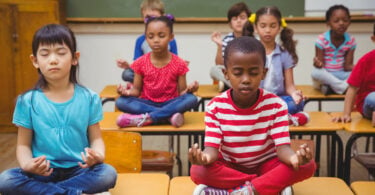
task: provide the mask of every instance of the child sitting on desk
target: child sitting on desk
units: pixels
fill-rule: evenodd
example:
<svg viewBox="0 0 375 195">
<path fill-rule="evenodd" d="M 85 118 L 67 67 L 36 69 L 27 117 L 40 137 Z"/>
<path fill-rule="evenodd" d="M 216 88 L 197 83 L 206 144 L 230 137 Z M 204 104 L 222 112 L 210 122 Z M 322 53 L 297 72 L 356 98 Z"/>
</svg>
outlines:
<svg viewBox="0 0 375 195">
<path fill-rule="evenodd" d="M 121 95 L 116 102 L 118 109 L 126 113 L 119 116 L 117 123 L 120 127 L 133 126 L 141 126 L 164 122 L 168 119 L 173 126 L 178 127 L 182 125 L 184 121 L 182 113 L 197 106 L 197 98 L 191 93 L 198 89 L 198 84 L 196 81 L 186 87 L 186 75 L 188 68 L 184 60 L 168 51 L 168 44 L 173 38 L 173 22 L 165 16 L 149 18 L 146 23 L 146 27 L 145 31 L 146 39 L 152 50 L 151 52 L 144 55 L 136 60 L 131 66 L 135 73 L 133 88 L 129 89 L 120 85 L 117 90 Z"/>
<path fill-rule="evenodd" d="M 227 44 L 235 38 L 242 36 L 242 30 L 245 23 L 251 12 L 248 7 L 244 2 L 234 4 L 228 11 L 227 16 L 230 28 L 234 31 L 227 34 L 222 40 L 220 32 L 213 32 L 211 36 L 212 41 L 217 44 L 217 51 L 215 61 L 216 66 L 213 66 L 210 71 L 210 76 L 215 80 L 219 81 L 219 91 L 222 91 L 227 88 L 231 88 L 230 82 L 225 79 L 223 72 L 225 68 L 223 64 L 224 55 L 224 51 Z"/>
<path fill-rule="evenodd" d="M 339 94 L 344 94 L 348 87 L 346 81 L 353 67 L 353 58 L 356 45 L 355 38 L 346 32 L 350 24 L 350 13 L 348 8 L 342 5 L 334 5 L 327 10 L 326 15 L 326 22 L 330 29 L 330 30 L 320 35 L 317 40 L 315 45 L 316 55 L 313 63 L 314 67 L 311 76 L 312 76 L 315 88 L 320 89 L 323 94 L 327 95 L 332 92 Z"/>
<path fill-rule="evenodd" d="M 141 13 L 145 24 L 147 22 L 147 18 L 154 17 L 159 17 L 165 14 L 164 3 L 160 0 L 143 0 L 143 1 L 141 5 Z M 143 34 L 138 37 L 136 41 L 133 60 L 137 59 L 143 55 L 152 51 L 152 50 L 146 40 L 145 34 Z M 128 82 L 133 83 L 134 77 L 134 71 L 131 69 L 129 64 L 126 60 L 122 59 L 117 59 L 116 62 L 117 62 L 117 66 L 123 69 L 122 78 L 123 80 Z M 169 43 L 168 47 L 169 51 L 177 55 L 178 55 L 177 49 L 177 45 L 175 39 L 173 38 Z M 170 14 L 166 14 L 166 15 L 169 19 L 174 21 L 174 17 Z"/>
<path fill-rule="evenodd" d="M 375 50 L 372 51 L 364 55 L 358 62 L 354 67 L 347 81 L 349 85 L 348 89 L 345 96 L 344 108 L 343 115 L 339 117 L 333 119 L 336 123 L 341 121 L 346 123 L 351 121 L 351 113 L 353 108 L 354 102 L 357 110 L 361 113 L 363 117 L 372 120 L 372 124 L 375 128 Z M 375 22 L 373 29 L 373 34 L 371 37 L 372 41 L 375 42 Z"/>
<path fill-rule="evenodd" d="M 266 55 L 263 45 L 254 38 L 245 36 L 232 40 L 225 49 L 224 63 L 226 67 L 225 76 L 232 84 L 232 88 L 212 99 L 208 104 L 205 117 L 205 150 L 201 151 L 196 143 L 189 151 L 189 160 L 193 165 L 190 172 L 192 180 L 198 185 L 194 191 L 194 195 L 209 194 L 274 194 L 278 193 L 287 187 L 312 176 L 316 168 L 311 151 L 306 145 L 301 145 L 299 150 L 295 153 L 290 146 L 290 141 L 287 106 L 281 98 L 260 88 L 260 82 L 265 76 L 266 71 L 265 67 Z"/>
</svg>

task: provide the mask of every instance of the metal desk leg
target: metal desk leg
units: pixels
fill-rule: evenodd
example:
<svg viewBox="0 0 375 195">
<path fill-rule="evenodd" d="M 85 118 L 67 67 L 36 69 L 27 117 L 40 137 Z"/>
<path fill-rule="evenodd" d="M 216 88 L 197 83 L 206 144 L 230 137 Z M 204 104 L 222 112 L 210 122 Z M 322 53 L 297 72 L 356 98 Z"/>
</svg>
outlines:
<svg viewBox="0 0 375 195">
<path fill-rule="evenodd" d="M 349 185 L 350 185 L 350 179 L 351 161 L 351 150 L 352 146 L 356 140 L 360 137 L 362 136 L 358 134 L 353 134 L 349 139 L 347 143 L 346 142 L 345 153 L 345 157 L 343 173 L 343 178 L 345 182 Z"/>
</svg>

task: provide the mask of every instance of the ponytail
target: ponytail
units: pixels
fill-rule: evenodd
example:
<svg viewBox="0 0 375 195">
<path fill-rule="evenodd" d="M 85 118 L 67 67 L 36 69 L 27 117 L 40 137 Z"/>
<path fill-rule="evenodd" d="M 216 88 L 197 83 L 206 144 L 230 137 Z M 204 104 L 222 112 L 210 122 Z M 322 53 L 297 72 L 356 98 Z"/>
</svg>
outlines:
<svg viewBox="0 0 375 195">
<path fill-rule="evenodd" d="M 297 41 L 295 40 L 293 40 L 294 31 L 290 28 L 286 27 L 284 27 L 281 32 L 280 34 L 280 38 L 282 43 L 282 47 L 288 51 L 291 55 L 295 65 L 296 64 L 298 63 L 298 56 L 296 52 L 296 47 Z"/>
</svg>

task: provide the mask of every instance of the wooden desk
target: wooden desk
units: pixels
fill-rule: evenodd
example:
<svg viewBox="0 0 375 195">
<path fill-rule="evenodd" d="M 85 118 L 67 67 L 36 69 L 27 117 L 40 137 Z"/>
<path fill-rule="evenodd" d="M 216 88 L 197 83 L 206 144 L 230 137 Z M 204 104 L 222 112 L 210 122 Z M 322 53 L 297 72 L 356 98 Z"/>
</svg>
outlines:
<svg viewBox="0 0 375 195">
<path fill-rule="evenodd" d="M 205 101 L 208 100 L 209 100 L 216 96 L 220 94 L 217 84 L 208 84 L 206 85 L 199 85 L 199 89 L 194 93 L 195 95 L 201 98 L 198 103 L 198 109 L 200 104 L 201 107 L 201 111 L 205 111 Z"/>
<path fill-rule="evenodd" d="M 149 194 L 156 195 L 164 195 L 168 194 L 169 184 L 169 176 L 165 174 L 153 173 L 125 173 L 121 174 L 118 174 L 118 176 L 115 188 L 108 191 L 113 195 L 127 195 L 127 194 L 131 195 L 135 194 L 140 195 L 145 195 Z"/>
<path fill-rule="evenodd" d="M 351 187 L 353 191 L 356 195 L 374 195 L 375 193 L 375 182 L 373 181 L 357 181 L 352 183 L 351 182 Z"/>
<path fill-rule="evenodd" d="M 117 118 L 123 112 L 104 112 L 104 119 L 100 122 L 100 126 L 102 130 L 114 130 L 130 132 L 137 132 L 143 135 L 172 135 L 170 136 L 179 135 L 185 135 L 189 136 L 188 147 L 190 147 L 192 143 L 197 143 L 198 141 L 198 137 L 201 136 L 201 143 L 203 143 L 204 132 L 205 128 L 204 121 L 204 112 L 185 112 L 184 115 L 185 120 L 183 125 L 181 127 L 177 128 L 169 124 L 153 125 L 146 126 L 140 127 L 131 127 L 121 128 L 117 126 L 116 122 Z M 177 147 L 176 158 L 178 162 L 178 170 L 180 176 L 182 172 L 180 157 L 180 143 L 179 136 L 177 136 Z M 174 152 L 174 141 L 173 137 L 170 137 L 170 142 L 169 146 L 170 152 Z M 194 141 L 192 142 L 191 137 L 194 136 Z"/>
<path fill-rule="evenodd" d="M 316 136 L 316 145 L 315 160 L 318 164 L 320 162 L 321 144 L 321 136 L 325 135 L 330 137 L 332 142 L 332 147 L 327 147 L 328 152 L 332 152 L 332 153 L 327 160 L 329 171 L 330 176 L 342 176 L 343 149 L 343 145 L 342 141 L 335 131 L 339 130 L 343 130 L 342 124 L 332 122 L 331 119 L 332 118 L 328 113 L 324 112 L 308 112 L 310 116 L 310 121 L 306 125 L 302 126 L 290 126 L 290 132 L 291 136 L 296 135 L 300 136 L 305 135 L 311 135 Z M 318 168 L 316 174 L 319 175 Z M 337 161 L 337 167 L 336 164 L 336 159 Z"/>
<path fill-rule="evenodd" d="M 363 118 L 361 114 L 358 112 L 353 112 L 351 113 L 352 121 L 349 123 L 342 123 L 344 129 L 352 134 L 348 140 L 346 144 L 345 150 L 344 167 L 344 172 L 343 179 L 347 182 L 345 183 L 350 184 L 350 180 L 351 158 L 351 150 L 352 146 L 358 138 L 363 137 L 371 137 L 375 136 L 375 129 L 372 125 L 370 120 Z M 340 116 L 341 114 L 342 113 L 334 112 L 336 113 L 331 113 L 332 116 Z"/>
<path fill-rule="evenodd" d="M 107 85 L 107 87 L 106 85 L 102 91 L 101 91 L 99 95 L 102 100 L 102 105 L 109 101 L 115 101 L 119 96 L 119 94 L 117 92 L 117 85 Z"/>
<path fill-rule="evenodd" d="M 304 96 L 306 96 L 307 100 L 305 101 L 305 105 L 306 104 L 311 101 L 317 101 L 318 103 L 318 111 L 321 111 L 322 108 L 321 103 L 323 101 L 331 101 L 344 100 L 345 96 L 346 95 L 332 94 L 326 95 L 322 94 L 319 90 L 315 89 L 312 85 L 296 85 L 296 88 L 301 90 Z"/>
</svg>

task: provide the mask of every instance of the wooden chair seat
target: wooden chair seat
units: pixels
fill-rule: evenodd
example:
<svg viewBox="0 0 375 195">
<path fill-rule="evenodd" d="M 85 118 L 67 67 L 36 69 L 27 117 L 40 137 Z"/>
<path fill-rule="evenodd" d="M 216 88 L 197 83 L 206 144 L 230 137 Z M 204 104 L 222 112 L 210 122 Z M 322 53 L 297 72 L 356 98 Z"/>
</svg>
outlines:
<svg viewBox="0 0 375 195">
<path fill-rule="evenodd" d="M 353 195 L 353 192 L 351 190 L 342 179 L 337 178 L 333 177 L 311 177 L 311 178 L 295 184 L 292 186 L 293 192 L 294 195 Z"/>
<path fill-rule="evenodd" d="M 174 163 L 175 154 L 167 151 L 149 150 L 145 150 L 143 151 L 142 152 L 142 170 L 149 171 L 167 171 L 168 173 L 172 171 Z"/>
<path fill-rule="evenodd" d="M 374 195 L 375 193 L 375 182 L 373 181 L 357 181 L 352 183 L 351 182 L 351 187 L 353 191 L 356 195 Z"/>
</svg>

